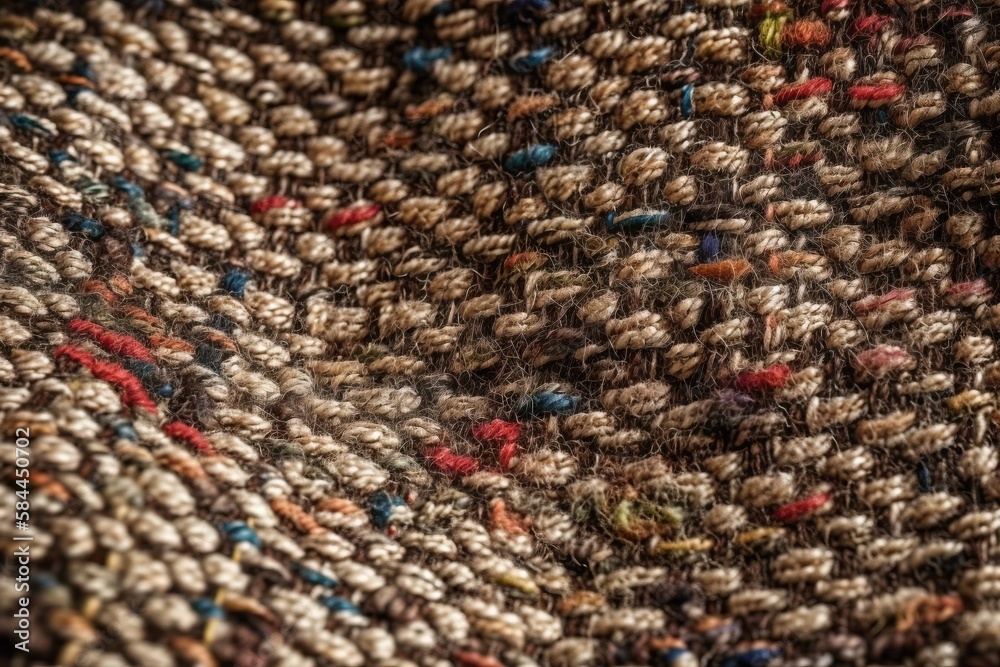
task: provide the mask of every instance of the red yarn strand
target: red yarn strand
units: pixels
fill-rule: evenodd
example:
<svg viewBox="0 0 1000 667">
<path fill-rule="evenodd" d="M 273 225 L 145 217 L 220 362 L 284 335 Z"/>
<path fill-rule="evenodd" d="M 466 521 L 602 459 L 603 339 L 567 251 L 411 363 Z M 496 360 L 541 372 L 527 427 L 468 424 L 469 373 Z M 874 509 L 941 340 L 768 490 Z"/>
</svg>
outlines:
<svg viewBox="0 0 1000 667">
<path fill-rule="evenodd" d="M 126 405 L 139 407 L 157 415 L 157 407 L 155 402 L 151 399 L 139 379 L 117 364 L 97 359 L 82 349 L 74 346 L 64 345 L 56 349 L 53 353 L 54 359 L 65 357 L 87 368 L 95 377 L 108 382 L 116 386 L 123 401 Z"/>
<path fill-rule="evenodd" d="M 792 372 L 788 366 L 783 364 L 776 364 L 760 371 L 741 373 L 736 379 L 736 388 L 746 393 L 756 393 L 781 388 L 786 384 Z"/>
<path fill-rule="evenodd" d="M 827 492 L 814 495 L 799 501 L 788 504 L 779 508 L 774 512 L 773 516 L 776 521 L 787 523 L 793 522 L 801 518 L 814 512 L 831 500 L 832 494 Z"/>
<path fill-rule="evenodd" d="M 471 474 L 477 472 L 479 468 L 479 462 L 471 457 L 456 454 L 445 447 L 434 447 L 423 452 L 431 464 L 440 471 L 451 476 L 462 476 Z"/>
<path fill-rule="evenodd" d="M 206 455 L 215 455 L 216 451 L 209 441 L 200 431 L 189 425 L 178 421 L 174 421 L 164 425 L 161 429 L 163 433 L 176 440 L 181 440 L 187 443 L 201 454 Z"/>
<path fill-rule="evenodd" d="M 67 328 L 72 333 L 88 336 L 97 342 L 102 348 L 111 353 L 153 363 L 155 359 L 150 351 L 139 341 L 129 336 L 108 331 L 94 323 L 79 318 L 70 321 Z"/>
</svg>

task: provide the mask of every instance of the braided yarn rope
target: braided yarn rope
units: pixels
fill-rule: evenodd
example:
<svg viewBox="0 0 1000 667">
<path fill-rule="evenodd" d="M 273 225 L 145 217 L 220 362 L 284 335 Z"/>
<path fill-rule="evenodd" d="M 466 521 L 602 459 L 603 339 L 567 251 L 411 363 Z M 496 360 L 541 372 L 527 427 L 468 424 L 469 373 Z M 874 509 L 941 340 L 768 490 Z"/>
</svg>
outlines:
<svg viewBox="0 0 1000 667">
<path fill-rule="evenodd" d="M 1000 427 L 998 153 L 1000 13 L 995 1 L 507 0 L 178 0 L 58 2 L 3 4 L 0 23 L 0 550 L 15 563 L 16 512 L 30 502 L 30 593 L 17 592 L 15 566 L 0 575 L 0 628 L 13 639 L 20 597 L 30 594 L 30 654 L 4 644 L 11 665 L 313 667 L 857 666 L 996 667 L 1000 664 Z M 30 500 L 18 495 L 15 437 L 30 432 Z"/>
</svg>

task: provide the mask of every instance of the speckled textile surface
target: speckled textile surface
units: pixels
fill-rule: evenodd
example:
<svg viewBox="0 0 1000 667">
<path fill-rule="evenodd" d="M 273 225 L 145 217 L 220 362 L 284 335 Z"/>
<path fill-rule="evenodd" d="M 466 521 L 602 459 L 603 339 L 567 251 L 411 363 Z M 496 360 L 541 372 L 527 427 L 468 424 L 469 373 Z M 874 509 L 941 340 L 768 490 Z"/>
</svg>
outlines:
<svg viewBox="0 0 1000 667">
<path fill-rule="evenodd" d="M 1000 11 L 988 3 L 698 0 L 573 3 L 547 0 L 263 1 L 241 4 L 162 0 L 130 4 L 101 1 L 9 7 L 0 12 L 0 541 L 7 565 L 0 582 L 5 665 L 314 667 L 578 667 L 624 665 L 673 667 L 1000 666 L 1000 504 L 996 270 L 1000 267 L 997 137 Z"/>
</svg>

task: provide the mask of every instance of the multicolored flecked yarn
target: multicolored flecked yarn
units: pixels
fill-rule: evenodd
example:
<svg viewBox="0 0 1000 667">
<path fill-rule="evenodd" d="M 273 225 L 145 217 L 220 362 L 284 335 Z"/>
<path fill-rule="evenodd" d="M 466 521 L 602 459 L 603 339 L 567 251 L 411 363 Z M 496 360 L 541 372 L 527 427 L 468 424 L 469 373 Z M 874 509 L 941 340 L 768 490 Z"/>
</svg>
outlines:
<svg viewBox="0 0 1000 667">
<path fill-rule="evenodd" d="M 32 651 L 13 664 L 283 667 L 891 666 L 984 667 L 1000 665 L 1000 360 L 997 356 L 1000 160 L 995 132 L 1000 111 L 1000 11 L 994 3 L 815 1 L 372 0 L 92 2 L 9 7 L 0 16 L 0 474 L 0 545 L 13 551 L 15 430 L 31 429 Z M 0 582 L 5 637 L 18 596 L 9 572 Z"/>
</svg>

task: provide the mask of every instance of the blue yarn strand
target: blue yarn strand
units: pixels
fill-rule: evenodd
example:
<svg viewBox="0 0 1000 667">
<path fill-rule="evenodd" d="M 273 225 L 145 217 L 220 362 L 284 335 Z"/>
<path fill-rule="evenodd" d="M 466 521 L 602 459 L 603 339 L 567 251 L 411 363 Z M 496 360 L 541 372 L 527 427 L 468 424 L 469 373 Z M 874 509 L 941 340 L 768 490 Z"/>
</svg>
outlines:
<svg viewBox="0 0 1000 667">
<path fill-rule="evenodd" d="M 662 225 L 669 223 L 672 217 L 670 211 L 650 211 L 646 212 L 631 212 L 618 215 L 612 212 L 606 215 L 606 227 L 609 232 L 616 231 L 643 231 L 653 229 Z"/>
<path fill-rule="evenodd" d="M 384 528 L 388 525 L 393 509 L 405 505 L 405 501 L 399 497 L 391 495 L 383 489 L 369 496 L 369 505 L 370 511 L 374 525 L 379 528 Z"/>
<path fill-rule="evenodd" d="M 169 208 L 165 216 L 167 223 L 167 231 L 174 236 L 178 236 L 180 227 L 180 216 L 181 210 L 179 206 L 175 205 Z"/>
<path fill-rule="evenodd" d="M 93 239 L 99 239 L 104 233 L 104 229 L 99 221 L 86 217 L 81 214 L 74 212 L 70 212 L 64 217 L 63 222 L 64 226 L 70 231 L 83 233 Z"/>
<path fill-rule="evenodd" d="M 660 652 L 657 656 L 656 664 L 662 667 L 689 667 L 692 665 L 698 666 L 699 662 L 692 652 L 685 649 L 676 648 Z"/>
<path fill-rule="evenodd" d="M 200 344 L 196 346 L 195 359 L 197 363 L 216 372 L 220 372 L 222 364 L 232 353 L 227 350 L 222 349 L 206 344 Z"/>
<path fill-rule="evenodd" d="M 933 491 L 933 477 L 930 469 L 924 461 L 918 461 L 917 471 L 918 486 L 921 493 L 929 493 Z"/>
<path fill-rule="evenodd" d="M 722 667 L 764 667 L 781 655 L 781 650 L 764 648 L 765 649 L 755 649 L 731 655 L 724 659 L 722 663 Z"/>
<path fill-rule="evenodd" d="M 123 176 L 118 176 L 113 180 L 114 187 L 123 192 L 129 197 L 144 198 L 144 192 L 141 187 L 128 181 Z"/>
<path fill-rule="evenodd" d="M 171 150 L 166 152 L 165 157 L 185 171 L 190 172 L 196 172 L 200 170 L 204 164 L 202 160 L 196 156 L 184 152 Z"/>
<path fill-rule="evenodd" d="M 424 72 L 431 68 L 434 62 L 450 58 L 452 54 L 452 50 L 447 47 L 442 47 L 430 49 L 419 47 L 414 47 L 404 54 L 402 61 L 405 68 L 413 71 Z"/>
<path fill-rule="evenodd" d="M 523 56 L 516 57 L 511 60 L 511 68 L 516 72 L 522 74 L 527 74 L 537 69 L 547 60 L 551 57 L 554 52 L 552 48 L 547 47 L 532 51 Z"/>
<path fill-rule="evenodd" d="M 135 375 L 149 388 L 162 398 L 171 398 L 174 393 L 174 388 L 168 383 L 164 382 L 159 370 L 154 364 L 141 360 L 137 360 L 133 359 L 128 361 L 126 365 L 129 370 Z"/>
<path fill-rule="evenodd" d="M 507 13 L 511 20 L 522 22 L 527 22 L 536 18 L 541 14 L 551 8 L 553 4 L 548 0 L 513 0 L 508 4 Z"/>
<path fill-rule="evenodd" d="M 91 201 L 98 204 L 105 202 L 110 196 L 110 189 L 103 183 L 84 177 L 72 183 L 73 187 Z"/>
<path fill-rule="evenodd" d="M 335 613 L 342 612 L 348 612 L 352 614 L 361 615 L 360 609 L 355 605 L 345 598 L 334 596 L 324 596 L 319 598 L 319 602 Z"/>
<path fill-rule="evenodd" d="M 42 134 L 47 137 L 52 137 L 52 134 L 41 122 L 23 114 L 15 114 L 9 118 L 13 125 L 18 129 L 24 131 L 38 134 Z"/>
<path fill-rule="evenodd" d="M 121 421 L 113 424 L 111 427 L 117 437 L 134 442 L 138 441 L 139 437 L 134 427 L 130 422 L 125 421 Z"/>
<path fill-rule="evenodd" d="M 49 160 L 55 165 L 60 165 L 64 162 L 71 161 L 76 161 L 74 157 L 65 151 L 59 150 L 51 150 L 49 153 Z"/>
<path fill-rule="evenodd" d="M 428 15 L 431 18 L 436 18 L 437 16 L 449 14 L 453 11 L 453 7 L 452 2 L 442 2 L 434 6 L 431 10 Z"/>
<path fill-rule="evenodd" d="M 224 276 L 221 282 L 222 289 L 228 293 L 243 298 L 246 285 L 250 276 L 246 273 L 237 269 L 230 269 Z"/>
<path fill-rule="evenodd" d="M 141 360 L 130 360 L 127 365 L 129 369 L 133 374 L 138 376 L 142 380 L 153 377 L 158 370 L 155 365 L 149 362 Z"/>
<path fill-rule="evenodd" d="M 545 144 L 534 145 L 520 150 L 508 157 L 504 164 L 505 168 L 509 171 L 514 172 L 525 172 L 530 171 L 549 162 L 555 156 L 556 150 L 556 146 Z"/>
<path fill-rule="evenodd" d="M 338 581 L 322 573 L 299 564 L 295 564 L 294 568 L 297 574 L 306 582 L 314 585 L 318 585 L 332 589 L 340 586 Z"/>
<path fill-rule="evenodd" d="M 694 88 L 694 84 L 687 84 L 682 88 L 681 103 L 681 108 L 682 116 L 686 119 L 690 118 L 694 113 L 693 94 Z"/>
<path fill-rule="evenodd" d="M 701 238 L 700 249 L 701 258 L 703 262 L 713 262 L 717 260 L 721 253 L 721 241 L 717 235 L 713 232 L 709 232 Z"/>
<path fill-rule="evenodd" d="M 245 523 L 240 521 L 223 524 L 223 530 L 231 541 L 239 543 L 242 542 L 247 542 L 258 548 L 262 548 L 262 543 L 255 530 Z"/>
<path fill-rule="evenodd" d="M 576 412 L 580 401 L 580 397 L 566 394 L 551 392 L 541 392 L 521 399 L 516 406 L 516 411 L 519 416 L 529 418 L 557 414 L 572 414 Z"/>
<path fill-rule="evenodd" d="M 225 616 L 223 609 L 212 600 L 208 598 L 198 598 L 191 601 L 191 606 L 202 618 L 209 619 L 219 619 Z"/>
<path fill-rule="evenodd" d="M 83 59 L 78 59 L 74 64 L 71 70 L 71 74 L 81 77 L 93 82 L 98 82 L 98 78 L 95 72 L 89 63 Z"/>
</svg>

